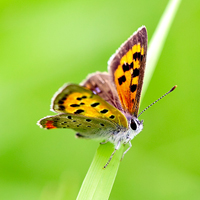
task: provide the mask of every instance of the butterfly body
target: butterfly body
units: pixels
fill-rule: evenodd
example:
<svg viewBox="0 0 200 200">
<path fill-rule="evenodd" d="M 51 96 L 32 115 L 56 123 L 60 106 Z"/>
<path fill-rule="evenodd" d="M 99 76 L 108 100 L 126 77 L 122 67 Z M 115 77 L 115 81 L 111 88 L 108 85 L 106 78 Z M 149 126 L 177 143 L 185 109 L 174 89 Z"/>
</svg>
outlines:
<svg viewBox="0 0 200 200">
<path fill-rule="evenodd" d="M 59 114 L 53 116 L 49 116 L 42 119 L 38 122 L 38 125 L 43 128 L 49 129 L 62 128 L 71 128 L 78 132 L 76 135 L 79 138 L 104 140 L 113 143 L 115 147 L 115 150 L 111 156 L 106 166 L 111 159 L 115 151 L 123 144 L 129 143 L 130 149 L 131 145 L 130 141 L 143 129 L 143 121 L 139 121 L 137 117 L 139 108 L 140 98 L 143 82 L 146 61 L 147 45 L 147 35 L 146 28 L 143 26 L 136 32 L 124 43 L 121 46 L 111 58 L 108 63 L 108 72 L 97 72 L 88 76 L 86 80 L 79 85 L 73 84 L 64 85 L 54 96 L 52 100 L 51 110 Z"/>
<path fill-rule="evenodd" d="M 121 144 L 126 144 L 130 142 L 137 134 L 141 132 L 143 128 L 143 124 L 142 121 L 140 121 L 136 118 L 135 117 L 133 118 L 129 121 L 129 125 L 127 129 L 123 130 L 123 129 L 116 133 L 117 134 L 112 134 L 108 139 L 108 141 L 114 144 L 115 145 L 115 149 L 119 149 Z"/>
</svg>

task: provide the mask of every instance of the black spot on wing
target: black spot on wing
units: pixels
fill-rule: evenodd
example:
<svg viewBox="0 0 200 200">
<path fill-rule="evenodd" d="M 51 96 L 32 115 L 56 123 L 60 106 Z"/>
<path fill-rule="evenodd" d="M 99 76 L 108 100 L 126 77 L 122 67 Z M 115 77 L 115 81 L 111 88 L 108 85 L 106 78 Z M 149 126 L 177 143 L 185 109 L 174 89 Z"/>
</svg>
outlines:
<svg viewBox="0 0 200 200">
<path fill-rule="evenodd" d="M 132 77 L 140 76 L 139 75 L 139 69 L 137 68 L 135 68 L 133 72 Z"/>
<path fill-rule="evenodd" d="M 109 117 L 110 119 L 114 119 L 116 117 L 114 115 L 110 115 Z"/>
<path fill-rule="evenodd" d="M 75 104 L 71 104 L 70 107 L 79 107 L 81 105 Z"/>
<path fill-rule="evenodd" d="M 119 78 L 118 79 L 119 85 L 123 85 L 121 84 L 126 81 L 126 77 L 124 75 Z"/>
<path fill-rule="evenodd" d="M 132 84 L 130 88 L 131 92 L 135 92 L 137 87 L 138 86 L 134 84 L 133 85 Z"/>
<path fill-rule="evenodd" d="M 65 95 L 62 99 L 62 101 L 65 101 L 67 97 Z"/>
<path fill-rule="evenodd" d="M 108 109 L 104 109 L 99 112 L 103 114 L 104 114 L 108 112 Z"/>
<path fill-rule="evenodd" d="M 129 64 L 128 63 L 124 63 L 122 66 L 122 68 L 124 72 L 129 71 L 132 67 L 133 69 L 133 62 Z"/>
<path fill-rule="evenodd" d="M 81 109 L 79 109 L 75 111 L 74 114 L 79 114 L 85 111 Z"/>
<path fill-rule="evenodd" d="M 61 105 L 59 105 L 59 110 L 65 110 L 65 106 Z"/>
<path fill-rule="evenodd" d="M 129 71 L 129 65 L 126 63 L 125 62 L 122 66 L 122 68 L 124 72 Z"/>
<path fill-rule="evenodd" d="M 98 102 L 94 102 L 96 103 L 92 103 L 91 106 L 94 107 L 98 106 L 100 103 Z"/>
<path fill-rule="evenodd" d="M 62 125 L 64 125 L 68 122 L 65 121 L 60 123 Z"/>
<path fill-rule="evenodd" d="M 129 69 L 132 69 L 133 67 L 133 63 L 132 61 L 129 65 Z"/>
<path fill-rule="evenodd" d="M 137 52 L 133 54 L 133 59 L 136 60 L 136 59 L 140 60 L 141 58 L 141 53 L 139 52 Z"/>
</svg>

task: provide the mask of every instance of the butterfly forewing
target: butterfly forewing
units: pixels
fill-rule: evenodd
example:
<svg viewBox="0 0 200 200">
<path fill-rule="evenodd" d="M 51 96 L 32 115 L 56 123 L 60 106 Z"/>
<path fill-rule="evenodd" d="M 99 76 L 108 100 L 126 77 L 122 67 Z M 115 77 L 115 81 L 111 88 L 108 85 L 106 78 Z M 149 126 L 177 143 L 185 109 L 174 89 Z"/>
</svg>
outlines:
<svg viewBox="0 0 200 200">
<path fill-rule="evenodd" d="M 147 32 L 145 27 L 142 27 L 127 40 L 117 51 L 111 58 L 109 61 L 109 67 L 110 73 L 115 84 L 122 106 L 125 111 L 137 116 L 138 112 L 141 92 L 142 87 L 143 83 L 144 73 L 146 61 L 147 47 Z"/>
<path fill-rule="evenodd" d="M 105 101 L 99 96 L 95 94 L 90 90 L 84 87 L 74 84 L 69 84 L 71 85 L 64 86 L 53 99 L 52 106 L 53 111 L 60 113 L 66 113 L 87 117 L 94 117 L 100 119 L 108 120 L 116 125 L 124 127 L 128 127 L 128 123 L 126 118 L 121 112 L 111 105 Z"/>
</svg>

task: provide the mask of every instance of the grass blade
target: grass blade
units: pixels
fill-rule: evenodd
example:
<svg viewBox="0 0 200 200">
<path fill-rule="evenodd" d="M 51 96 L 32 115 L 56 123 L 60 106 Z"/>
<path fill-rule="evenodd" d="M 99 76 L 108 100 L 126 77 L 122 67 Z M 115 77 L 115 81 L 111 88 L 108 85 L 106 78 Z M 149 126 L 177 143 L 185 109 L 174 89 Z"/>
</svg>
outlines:
<svg viewBox="0 0 200 200">
<path fill-rule="evenodd" d="M 180 4 L 181 0 L 170 0 L 162 16 L 154 33 L 148 46 L 147 60 L 145 73 L 143 89 L 142 94 L 142 98 L 146 92 L 147 89 L 150 81 L 153 75 L 156 65 L 161 53 L 167 36 L 171 26 L 173 20 L 175 16 L 177 10 Z"/>
</svg>

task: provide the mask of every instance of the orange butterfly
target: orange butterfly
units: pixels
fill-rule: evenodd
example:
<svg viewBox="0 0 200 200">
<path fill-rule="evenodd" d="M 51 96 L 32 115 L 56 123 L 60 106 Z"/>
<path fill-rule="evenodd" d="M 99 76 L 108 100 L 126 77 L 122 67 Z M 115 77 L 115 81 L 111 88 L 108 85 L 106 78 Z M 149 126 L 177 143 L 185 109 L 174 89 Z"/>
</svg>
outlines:
<svg viewBox="0 0 200 200">
<path fill-rule="evenodd" d="M 147 46 L 147 33 L 146 28 L 142 26 L 126 41 L 122 45 L 110 59 L 108 63 L 108 67 L 109 73 L 105 73 L 97 72 L 88 76 L 88 78 L 81 85 L 71 84 L 63 86 L 55 95 L 52 102 L 52 111 L 59 113 L 54 116 L 49 116 L 42 119 L 37 123 L 43 128 L 49 129 L 62 128 L 71 128 L 78 132 L 76 135 L 79 138 L 83 138 L 96 139 L 108 141 L 114 144 L 115 149 L 110 158 L 104 167 L 106 167 L 117 149 L 123 144 L 129 143 L 129 148 L 125 151 L 123 155 L 131 148 L 131 141 L 143 128 L 143 121 L 138 120 L 138 112 L 142 87 L 146 62 Z"/>
</svg>

